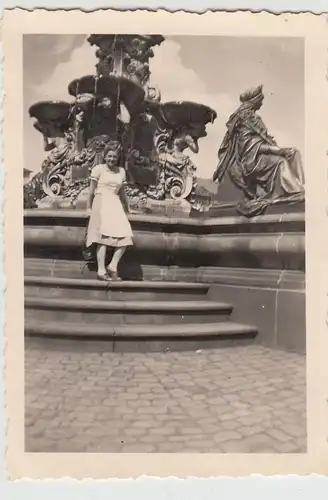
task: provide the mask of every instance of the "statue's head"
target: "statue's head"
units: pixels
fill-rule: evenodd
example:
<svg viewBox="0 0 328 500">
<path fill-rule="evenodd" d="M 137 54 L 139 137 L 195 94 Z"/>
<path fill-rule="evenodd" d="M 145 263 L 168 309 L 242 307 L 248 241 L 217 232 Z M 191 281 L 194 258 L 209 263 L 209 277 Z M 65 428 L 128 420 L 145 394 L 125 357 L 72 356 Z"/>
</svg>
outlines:
<svg viewBox="0 0 328 500">
<path fill-rule="evenodd" d="M 67 144 L 73 144 L 74 140 L 74 133 L 70 130 L 69 130 L 65 132 L 65 137 Z"/>
<path fill-rule="evenodd" d="M 240 102 L 249 104 L 256 110 L 260 109 L 262 106 L 264 98 L 263 89 L 263 85 L 259 85 L 258 87 L 249 89 L 240 95 Z"/>
<path fill-rule="evenodd" d="M 111 140 L 106 145 L 103 152 L 104 161 L 109 168 L 118 166 L 121 162 L 122 148 L 121 144 L 117 141 Z"/>
<path fill-rule="evenodd" d="M 158 87 L 154 85 L 150 86 L 148 86 L 146 90 L 147 93 L 146 98 L 150 101 L 159 103 L 161 100 L 161 95 L 160 91 Z"/>
</svg>

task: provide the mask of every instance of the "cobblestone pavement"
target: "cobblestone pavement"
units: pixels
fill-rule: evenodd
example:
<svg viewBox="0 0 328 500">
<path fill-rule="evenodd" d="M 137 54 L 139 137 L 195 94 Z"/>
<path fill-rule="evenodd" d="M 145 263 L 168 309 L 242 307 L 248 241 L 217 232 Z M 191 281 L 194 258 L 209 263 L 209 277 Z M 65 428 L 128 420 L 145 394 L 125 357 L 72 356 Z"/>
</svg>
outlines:
<svg viewBox="0 0 328 500">
<path fill-rule="evenodd" d="M 26 451 L 33 452 L 248 452 L 302 452 L 306 451 L 305 357 L 252 345 L 197 352 L 131 354 L 107 353 L 105 343 L 84 343 L 65 341 L 38 341 L 30 338 L 26 343 L 25 376 L 26 411 L 25 426 Z"/>
</svg>

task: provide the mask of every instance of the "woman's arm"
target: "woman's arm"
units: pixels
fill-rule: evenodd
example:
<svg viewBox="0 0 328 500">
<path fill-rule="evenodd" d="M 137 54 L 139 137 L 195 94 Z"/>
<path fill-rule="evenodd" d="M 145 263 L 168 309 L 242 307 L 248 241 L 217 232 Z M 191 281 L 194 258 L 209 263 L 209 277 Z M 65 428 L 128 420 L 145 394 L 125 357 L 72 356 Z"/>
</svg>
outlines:
<svg viewBox="0 0 328 500">
<path fill-rule="evenodd" d="M 128 213 L 129 211 L 129 207 L 127 195 L 126 196 L 125 184 L 123 183 L 120 189 L 119 194 L 121 201 L 122 204 L 125 211 L 126 212 Z"/>
<path fill-rule="evenodd" d="M 91 179 L 88 193 L 87 202 L 87 210 L 90 210 L 92 207 L 92 205 L 95 193 L 95 190 L 97 186 L 97 180 L 93 179 Z"/>
</svg>

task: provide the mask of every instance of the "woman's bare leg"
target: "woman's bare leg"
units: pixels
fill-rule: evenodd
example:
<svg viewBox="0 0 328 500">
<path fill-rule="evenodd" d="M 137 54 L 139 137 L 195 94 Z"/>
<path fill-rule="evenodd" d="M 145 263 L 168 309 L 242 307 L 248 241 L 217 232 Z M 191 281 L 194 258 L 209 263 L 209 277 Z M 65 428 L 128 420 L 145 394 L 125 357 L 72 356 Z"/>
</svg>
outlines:
<svg viewBox="0 0 328 500">
<path fill-rule="evenodd" d="M 98 245 L 97 250 L 97 261 L 98 271 L 98 275 L 102 275 L 106 274 L 105 264 L 106 250 L 106 245 Z"/>
<path fill-rule="evenodd" d="M 108 267 L 108 270 L 113 272 L 116 273 L 117 273 L 117 271 L 118 265 L 125 252 L 127 248 L 126 246 L 122 246 L 115 249 L 112 259 Z"/>
</svg>

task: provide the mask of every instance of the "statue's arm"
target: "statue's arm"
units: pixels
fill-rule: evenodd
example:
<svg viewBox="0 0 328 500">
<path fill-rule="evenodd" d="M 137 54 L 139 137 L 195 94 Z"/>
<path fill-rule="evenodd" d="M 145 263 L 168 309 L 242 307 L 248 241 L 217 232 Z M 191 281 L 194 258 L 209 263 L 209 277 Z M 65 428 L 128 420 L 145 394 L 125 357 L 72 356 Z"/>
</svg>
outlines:
<svg viewBox="0 0 328 500">
<path fill-rule="evenodd" d="M 187 144 L 190 150 L 194 153 L 198 153 L 199 151 L 199 147 L 197 142 L 191 135 L 187 134 L 185 137 L 186 144 Z"/>
<path fill-rule="evenodd" d="M 274 146 L 266 144 L 261 144 L 259 150 L 260 153 L 265 154 L 270 154 L 279 156 L 283 156 L 284 154 L 284 150 L 281 148 L 277 146 Z"/>
<path fill-rule="evenodd" d="M 126 124 L 130 123 L 131 117 L 129 112 L 127 108 L 123 102 L 120 102 L 120 111 L 117 117 L 122 123 Z"/>
</svg>

